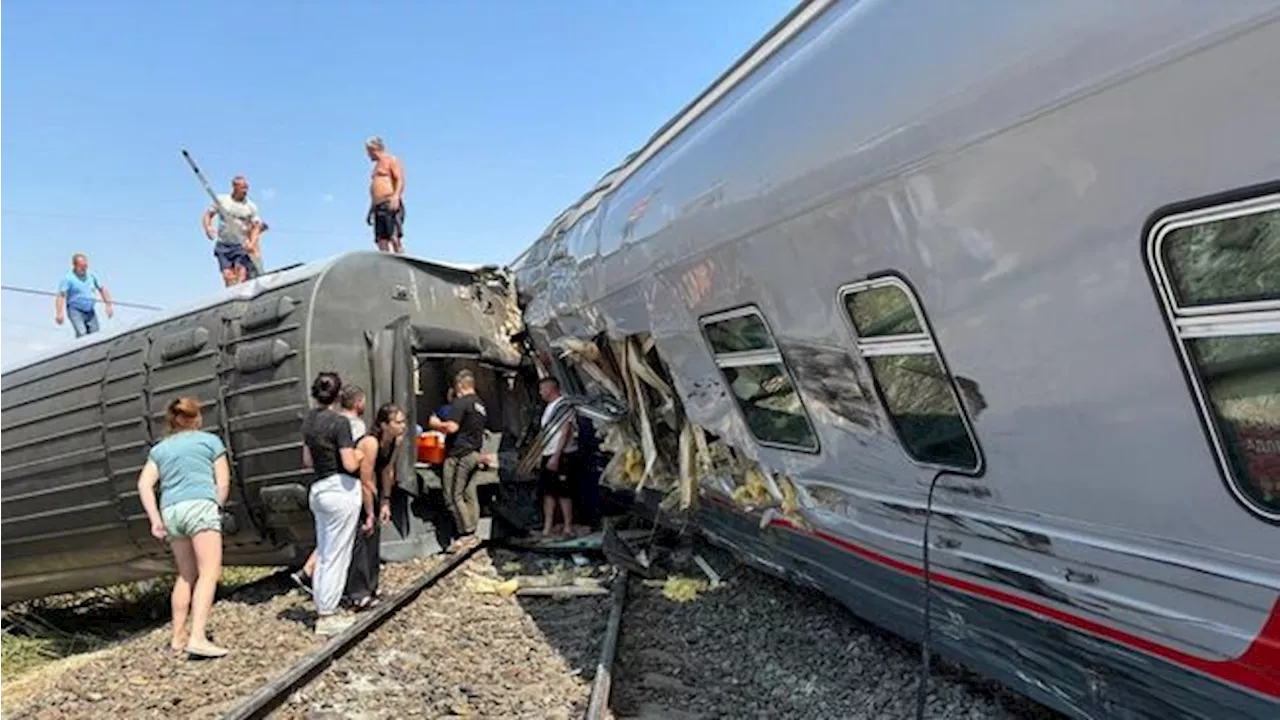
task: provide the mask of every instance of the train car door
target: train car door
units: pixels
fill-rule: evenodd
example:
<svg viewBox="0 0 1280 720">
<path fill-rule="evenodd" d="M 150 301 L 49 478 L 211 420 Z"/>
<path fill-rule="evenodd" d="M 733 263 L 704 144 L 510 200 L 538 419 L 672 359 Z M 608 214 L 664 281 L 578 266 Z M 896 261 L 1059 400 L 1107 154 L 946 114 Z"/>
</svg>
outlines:
<svg viewBox="0 0 1280 720">
<path fill-rule="evenodd" d="M 382 530 L 380 552 L 382 559 L 391 563 L 432 554 L 440 549 L 433 524 L 412 508 L 416 498 L 416 458 L 414 428 L 416 421 L 415 372 L 413 330 L 408 316 L 401 316 L 380 330 L 366 332 L 370 379 L 370 411 L 376 413 L 376 408 L 388 402 L 393 402 L 404 410 L 407 428 L 401 451 L 395 457 L 396 484 L 391 497 L 392 523 Z"/>
</svg>

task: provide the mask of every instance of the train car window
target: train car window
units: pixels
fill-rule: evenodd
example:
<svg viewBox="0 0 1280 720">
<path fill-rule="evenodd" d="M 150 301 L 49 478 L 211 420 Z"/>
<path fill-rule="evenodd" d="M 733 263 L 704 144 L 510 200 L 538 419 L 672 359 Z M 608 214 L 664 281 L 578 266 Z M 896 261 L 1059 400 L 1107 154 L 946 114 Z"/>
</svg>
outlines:
<svg viewBox="0 0 1280 720">
<path fill-rule="evenodd" d="M 775 348 L 773 339 L 761 316 L 757 314 L 751 314 L 727 318 L 703 325 L 707 338 L 714 354 L 721 354 L 762 350 L 771 350 Z"/>
<path fill-rule="evenodd" d="M 898 277 L 886 277 L 847 286 L 841 290 L 841 299 L 857 337 L 857 349 L 868 362 L 879 395 L 904 449 L 911 458 L 923 464 L 972 472 L 979 470 L 980 458 L 972 430 L 961 406 L 959 393 L 943 362 L 917 302 L 909 286 Z"/>
<path fill-rule="evenodd" d="M 762 315 L 754 308 L 743 308 L 701 319 L 702 329 L 715 359 L 751 433 L 762 444 L 814 453 L 819 452 L 819 441 L 787 366 Z"/>
<path fill-rule="evenodd" d="M 1251 510 L 1273 521 L 1280 521 L 1280 195 L 1273 195 L 1170 216 L 1155 223 L 1148 239 L 1147 257 L 1185 369 L 1216 456 L 1233 495 Z"/>
</svg>

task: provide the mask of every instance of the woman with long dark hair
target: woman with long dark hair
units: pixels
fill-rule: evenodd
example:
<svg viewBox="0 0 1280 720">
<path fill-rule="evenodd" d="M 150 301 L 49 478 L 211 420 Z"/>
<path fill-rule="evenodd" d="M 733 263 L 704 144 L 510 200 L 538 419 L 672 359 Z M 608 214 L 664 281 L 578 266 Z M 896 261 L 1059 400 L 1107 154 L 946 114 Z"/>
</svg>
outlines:
<svg viewBox="0 0 1280 720">
<path fill-rule="evenodd" d="M 342 390 L 341 378 L 334 372 L 320 372 L 312 383 L 311 394 L 317 405 L 305 417 L 302 426 L 304 465 L 315 469 L 309 495 L 309 505 L 315 517 L 317 561 L 313 584 L 313 594 L 317 610 L 316 633 L 322 635 L 336 635 L 350 625 L 353 620 L 338 613 L 352 554 L 352 549 L 362 501 L 357 477 L 362 457 L 354 442 L 348 418 L 332 409 Z"/>
<path fill-rule="evenodd" d="M 173 630 L 171 647 L 197 657 L 223 657 L 229 651 L 213 644 L 207 637 L 207 624 L 222 567 L 222 508 L 227 500 L 230 484 L 230 469 L 225 446 L 218 436 L 202 430 L 201 401 L 194 397 L 181 397 L 171 401 L 166 410 L 167 436 L 152 448 L 138 479 L 138 493 L 151 525 L 151 533 L 159 540 L 168 540 L 178 572 L 171 595 Z M 188 618 L 191 622 L 190 635 L 185 631 Z M 159 504 L 155 495 L 159 484 Z"/>
<path fill-rule="evenodd" d="M 361 490 L 365 513 L 364 522 L 356 536 L 346 590 L 347 597 L 354 606 L 362 609 L 371 607 L 376 603 L 380 565 L 380 524 L 390 521 L 390 499 L 395 480 L 395 458 L 405 433 L 406 419 L 404 411 L 393 403 L 387 403 L 378 408 L 372 430 L 358 441 L 357 446 L 363 457 L 360 469 Z"/>
</svg>

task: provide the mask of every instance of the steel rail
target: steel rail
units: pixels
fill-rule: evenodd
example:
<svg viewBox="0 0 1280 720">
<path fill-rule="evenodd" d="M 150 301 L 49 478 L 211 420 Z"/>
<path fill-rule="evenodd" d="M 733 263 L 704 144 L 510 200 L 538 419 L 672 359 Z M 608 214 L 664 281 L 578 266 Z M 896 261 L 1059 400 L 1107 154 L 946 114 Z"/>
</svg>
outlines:
<svg viewBox="0 0 1280 720">
<path fill-rule="evenodd" d="M 462 565 L 478 551 L 488 546 L 487 541 L 451 558 L 423 575 L 403 590 L 365 615 L 346 630 L 330 639 L 325 645 L 309 654 L 280 675 L 266 683 L 239 705 L 223 716 L 223 720 L 256 720 L 264 717 L 277 708 L 296 690 L 307 685 L 335 659 L 340 657 L 379 627 L 384 622 L 428 589 Z"/>
<path fill-rule="evenodd" d="M 628 580 L 628 570 L 620 568 L 612 589 L 612 606 L 606 627 L 585 717 L 588 720 L 602 720 L 605 711 L 609 704 L 612 681 L 612 671 L 625 605 Z"/>
</svg>

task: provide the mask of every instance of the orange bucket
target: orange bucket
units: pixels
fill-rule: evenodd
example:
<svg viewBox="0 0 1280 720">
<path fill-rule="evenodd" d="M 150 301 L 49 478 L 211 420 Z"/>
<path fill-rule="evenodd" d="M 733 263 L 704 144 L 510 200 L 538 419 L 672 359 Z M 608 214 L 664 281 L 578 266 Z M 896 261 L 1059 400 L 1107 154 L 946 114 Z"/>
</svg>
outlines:
<svg viewBox="0 0 1280 720">
<path fill-rule="evenodd" d="M 445 458 L 445 439 L 442 433 L 430 431 L 419 436 L 417 440 L 417 458 L 419 462 L 434 465 L 439 465 L 443 463 Z"/>
</svg>

